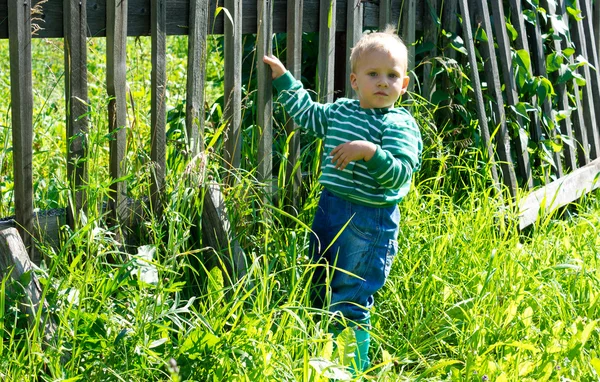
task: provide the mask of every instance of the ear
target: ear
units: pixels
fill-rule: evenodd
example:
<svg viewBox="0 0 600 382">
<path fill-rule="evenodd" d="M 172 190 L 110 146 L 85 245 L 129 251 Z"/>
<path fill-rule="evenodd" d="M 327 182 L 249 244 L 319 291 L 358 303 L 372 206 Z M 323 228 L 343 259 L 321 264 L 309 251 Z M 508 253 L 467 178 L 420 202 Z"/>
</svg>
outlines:
<svg viewBox="0 0 600 382">
<path fill-rule="evenodd" d="M 404 94 L 407 91 L 410 80 L 410 77 L 407 75 L 405 75 L 402 80 L 403 81 L 402 86 L 402 88 L 400 94 Z"/>
<path fill-rule="evenodd" d="M 350 79 L 351 87 L 355 90 L 357 90 L 358 86 L 357 85 L 357 77 L 355 73 L 351 73 L 350 75 Z"/>
</svg>

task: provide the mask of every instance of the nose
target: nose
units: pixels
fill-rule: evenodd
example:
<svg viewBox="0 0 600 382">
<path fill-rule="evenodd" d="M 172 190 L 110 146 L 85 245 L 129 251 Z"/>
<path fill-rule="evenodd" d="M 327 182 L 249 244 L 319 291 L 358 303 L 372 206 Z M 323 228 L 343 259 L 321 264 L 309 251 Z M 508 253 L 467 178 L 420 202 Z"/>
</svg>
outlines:
<svg viewBox="0 0 600 382">
<path fill-rule="evenodd" d="M 382 79 L 378 82 L 378 86 L 381 87 L 386 87 L 387 89 L 388 85 L 387 80 L 383 79 Z"/>
</svg>

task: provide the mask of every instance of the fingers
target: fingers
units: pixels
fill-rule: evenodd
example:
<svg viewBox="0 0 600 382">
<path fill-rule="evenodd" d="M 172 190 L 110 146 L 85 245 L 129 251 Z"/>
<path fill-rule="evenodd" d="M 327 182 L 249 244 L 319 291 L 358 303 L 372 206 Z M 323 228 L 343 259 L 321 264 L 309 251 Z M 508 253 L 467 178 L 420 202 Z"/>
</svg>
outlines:
<svg viewBox="0 0 600 382">
<path fill-rule="evenodd" d="M 331 153 L 332 157 L 331 163 L 332 162 L 335 166 L 335 168 L 343 171 L 350 161 L 350 159 L 344 149 L 344 144 L 341 144 L 334 148 Z"/>
</svg>

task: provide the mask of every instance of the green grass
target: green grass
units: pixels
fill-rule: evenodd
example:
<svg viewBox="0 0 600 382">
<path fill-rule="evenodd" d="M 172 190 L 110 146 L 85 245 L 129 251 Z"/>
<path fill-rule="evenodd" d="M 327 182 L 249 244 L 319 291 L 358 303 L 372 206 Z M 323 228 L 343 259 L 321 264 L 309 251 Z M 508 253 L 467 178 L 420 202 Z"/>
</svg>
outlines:
<svg viewBox="0 0 600 382">
<path fill-rule="evenodd" d="M 280 207 L 262 208 L 264 187 L 255 180 L 253 167 L 237 172 L 238 185 L 224 191 L 234 231 L 249 260 L 248 275 L 232 282 L 216 267 L 206 268 L 213 253 L 198 242 L 201 206 L 197 198 L 200 185 L 194 175 L 185 174 L 186 159 L 177 154 L 177 141 L 169 141 L 165 208 L 163 218 L 149 216 L 140 229 L 140 242 L 128 253 L 105 224 L 101 210 L 110 182 L 107 175 L 106 98 L 103 88 L 102 39 L 90 40 L 90 211 L 74 232 L 64 227 L 60 251 L 45 247 L 45 262 L 39 272 L 50 314 L 58 326 L 52 342 L 45 345 L 42 326 L 31 327 L 18 309 L 19 289 L 4 279 L 0 283 L 0 378 L 4 380 L 175 381 L 323 381 L 328 373 L 340 372 L 341 358 L 327 332 L 328 314 L 309 307 L 307 295 L 312 267 L 306 259 L 310 221 L 316 206 L 318 186 L 310 182 L 296 220 L 290 220 Z M 596 192 L 559 215 L 541 219 L 530 232 L 519 233 L 514 212 L 496 202 L 485 165 L 476 151 L 456 153 L 437 144 L 435 129 L 427 127 L 431 106 L 419 101 L 412 110 L 423 125 L 429 143 L 424 168 L 401 207 L 400 250 L 385 288 L 378 293 L 373 314 L 372 368 L 367 377 L 383 381 L 413 380 L 520 381 L 560 380 L 590 381 L 599 379 L 600 203 Z M 35 74 L 35 199 L 37 208 L 63 207 L 69 198 L 65 162 L 62 54 L 59 40 L 35 40 Z M 149 81 L 147 40 L 132 41 L 128 76 L 135 107 L 130 102 L 127 164 L 130 177 L 129 193 L 136 198 L 149 194 Z M 7 105 L 0 112 L 0 217 L 12 214 L 10 111 Z M 176 128 L 185 83 L 183 53 L 169 58 L 170 127 Z M 7 41 L 0 41 L 0 93 L 8 97 Z M 219 55 L 209 61 L 209 77 L 215 80 L 208 98 L 212 102 L 219 97 Z M 219 181 L 219 146 L 209 157 L 209 173 Z M 173 52 L 185 51 L 184 38 L 169 39 Z M 251 164 L 255 153 L 250 142 L 243 153 Z"/>
</svg>

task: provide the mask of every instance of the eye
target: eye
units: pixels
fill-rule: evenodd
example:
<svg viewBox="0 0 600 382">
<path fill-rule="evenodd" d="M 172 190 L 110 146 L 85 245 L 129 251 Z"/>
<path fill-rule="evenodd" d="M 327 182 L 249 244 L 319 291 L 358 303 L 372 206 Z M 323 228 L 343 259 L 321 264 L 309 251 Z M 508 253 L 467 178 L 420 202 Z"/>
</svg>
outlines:
<svg viewBox="0 0 600 382">
<path fill-rule="evenodd" d="M 369 71 L 368 76 L 374 77 L 377 76 L 377 73 L 375 72 L 370 72 Z"/>
<path fill-rule="evenodd" d="M 390 73 L 389 76 L 389 77 L 394 79 L 399 77 L 398 75 L 394 73 Z"/>
</svg>

